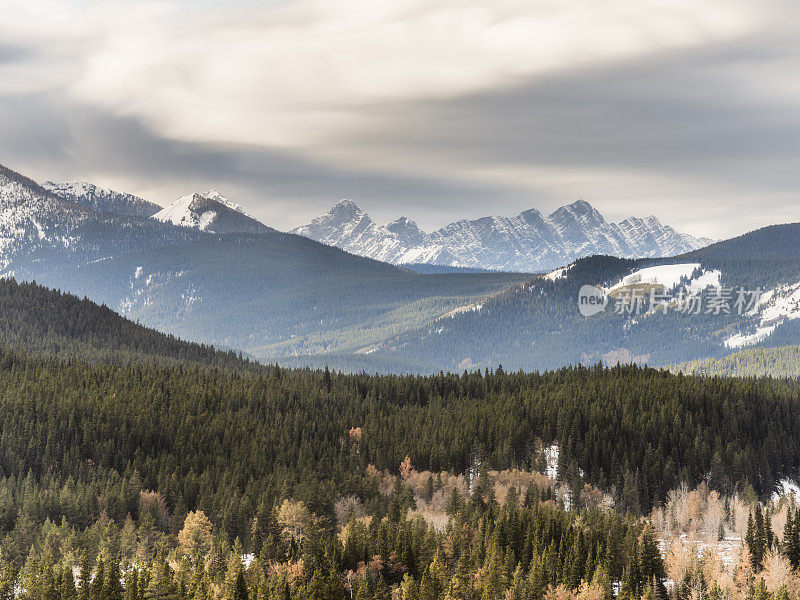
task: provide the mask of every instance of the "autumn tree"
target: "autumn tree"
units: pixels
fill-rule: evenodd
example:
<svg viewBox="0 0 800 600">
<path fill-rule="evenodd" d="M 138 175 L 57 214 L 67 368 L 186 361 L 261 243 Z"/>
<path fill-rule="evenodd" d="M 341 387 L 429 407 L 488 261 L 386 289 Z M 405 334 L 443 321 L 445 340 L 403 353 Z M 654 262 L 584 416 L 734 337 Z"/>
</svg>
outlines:
<svg viewBox="0 0 800 600">
<path fill-rule="evenodd" d="M 198 510 L 189 513 L 184 521 L 184 525 L 178 535 L 178 541 L 184 555 L 189 557 L 194 562 L 207 555 L 211 548 L 213 539 L 212 536 L 212 525 L 210 521 L 202 511 Z"/>
</svg>

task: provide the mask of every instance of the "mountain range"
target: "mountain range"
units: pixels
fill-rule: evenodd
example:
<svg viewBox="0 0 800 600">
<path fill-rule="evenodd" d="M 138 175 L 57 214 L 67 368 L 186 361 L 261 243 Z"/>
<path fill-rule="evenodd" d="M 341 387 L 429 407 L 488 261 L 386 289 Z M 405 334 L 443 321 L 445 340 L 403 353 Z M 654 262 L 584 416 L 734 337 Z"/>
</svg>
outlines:
<svg viewBox="0 0 800 600">
<path fill-rule="evenodd" d="M 119 213 L 134 211 L 93 199 L 87 194 L 66 199 L 4 166 L 0 171 L 0 276 L 38 283 L 89 298 L 147 326 L 197 342 L 242 350 L 265 361 L 289 355 L 311 355 L 326 351 L 351 352 L 423 324 L 467 302 L 472 302 L 524 280 L 527 276 L 510 274 L 421 274 L 362 257 L 260 224 L 214 194 L 193 194 L 158 212 L 162 219 Z"/>
<path fill-rule="evenodd" d="M 404 216 L 386 225 L 378 225 L 352 200 L 342 200 L 327 213 L 292 231 L 320 242 L 338 247 L 355 254 L 394 264 L 419 264 L 477 268 L 531 273 L 547 271 L 585 256 L 600 254 L 629 258 L 673 256 L 711 244 L 711 239 L 693 237 L 662 224 L 654 215 L 644 218 L 632 217 L 618 223 L 610 223 L 589 203 L 581 200 L 562 207 L 545 217 L 537 209 L 529 209 L 513 217 L 494 216 L 454 222 L 432 233 L 423 232 L 414 221 Z"/>
<path fill-rule="evenodd" d="M 667 366 L 691 361 L 720 359 L 742 349 L 785 346 L 800 343 L 800 224 L 776 225 L 671 257 L 588 256 L 563 264 L 544 276 L 425 264 L 409 269 L 355 254 L 262 224 L 218 192 L 185 195 L 163 209 L 137 197 L 83 183 L 40 184 L 0 166 L 0 276 L 37 283 L 95 301 L 147 327 L 191 341 L 242 351 L 258 360 L 292 366 L 329 366 L 354 371 L 427 372 L 503 366 L 531 370 L 588 362 L 640 362 Z M 618 314 L 611 310 L 587 320 L 577 311 L 576 298 L 581 285 L 592 284 L 617 293 L 632 281 L 644 281 L 650 290 L 667 291 L 682 282 L 696 289 L 745 286 L 764 290 L 762 301 L 745 315 L 677 315 L 672 311 L 649 311 L 642 315 Z M 594 252 L 588 238 L 605 251 L 620 251 L 620 243 L 608 232 L 632 230 L 610 225 L 587 203 L 575 203 L 543 219 L 564 239 L 575 242 L 569 253 Z M 381 229 L 353 204 L 345 201 L 332 210 L 366 232 Z M 388 225 L 387 232 L 412 244 L 427 238 L 410 220 Z M 477 242 L 475 256 L 487 257 L 484 268 L 493 255 Z M 651 253 L 670 251 L 662 235 L 662 246 L 650 244 Z M 476 232 L 478 220 L 458 227 Z M 352 227 L 349 238 L 359 239 L 358 228 Z M 675 249 L 689 248 L 685 238 Z"/>
</svg>

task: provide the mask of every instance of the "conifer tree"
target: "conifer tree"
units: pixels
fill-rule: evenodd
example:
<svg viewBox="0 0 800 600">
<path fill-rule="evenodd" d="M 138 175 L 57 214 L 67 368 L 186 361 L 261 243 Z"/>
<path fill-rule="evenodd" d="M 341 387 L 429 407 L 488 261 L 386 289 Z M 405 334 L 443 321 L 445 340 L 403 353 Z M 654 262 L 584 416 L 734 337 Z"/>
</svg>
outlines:
<svg viewBox="0 0 800 600">
<path fill-rule="evenodd" d="M 65 564 L 62 568 L 59 587 L 61 600 L 76 600 L 78 596 L 72 569 L 69 565 Z"/>
<path fill-rule="evenodd" d="M 793 569 L 797 570 L 800 566 L 800 508 L 796 512 L 791 509 L 788 509 L 786 524 L 784 530 L 784 551 Z"/>
<path fill-rule="evenodd" d="M 247 586 L 242 568 L 240 567 L 237 573 L 234 588 L 231 597 L 232 600 L 249 600 L 249 595 Z"/>
<path fill-rule="evenodd" d="M 119 563 L 116 559 L 112 557 L 108 561 L 104 577 L 101 594 L 102 600 L 123 600 L 123 595 L 124 591 L 120 579 L 120 572 Z"/>
<path fill-rule="evenodd" d="M 126 576 L 125 587 L 124 600 L 141 600 L 139 593 L 139 570 L 135 567 L 130 570 Z"/>
</svg>

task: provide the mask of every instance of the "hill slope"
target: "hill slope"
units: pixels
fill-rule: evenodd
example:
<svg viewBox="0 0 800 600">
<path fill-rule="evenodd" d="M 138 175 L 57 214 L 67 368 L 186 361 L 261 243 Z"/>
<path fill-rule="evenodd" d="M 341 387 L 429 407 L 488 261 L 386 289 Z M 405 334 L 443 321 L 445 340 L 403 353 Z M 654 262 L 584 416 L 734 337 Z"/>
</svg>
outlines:
<svg viewBox="0 0 800 600">
<path fill-rule="evenodd" d="M 133 195 L 97 186 L 91 183 L 74 181 L 57 183 L 48 181 L 41 185 L 44 189 L 70 201 L 98 212 L 128 216 L 150 217 L 163 207 Z"/>
<path fill-rule="evenodd" d="M 174 366 L 190 364 L 261 371 L 267 369 L 261 365 L 242 359 L 238 353 L 216 351 L 213 347 L 187 342 L 130 321 L 104 306 L 31 283 L 18 283 L 12 279 L 0 279 L 0 345 L 30 354 L 68 359 L 76 359 L 118 363 L 137 362 L 156 362 Z"/>
<path fill-rule="evenodd" d="M 800 377 L 800 346 L 761 347 L 745 349 L 724 357 L 715 359 L 706 358 L 679 364 L 669 368 L 675 372 L 712 376 L 751 377 L 767 376 L 784 378 L 788 377 L 795 378 Z"/>
<path fill-rule="evenodd" d="M 800 343 L 800 223 L 765 228 L 675 258 L 627 260 L 610 257 L 587 257 L 535 281 L 502 292 L 480 303 L 480 308 L 453 315 L 380 344 L 370 356 L 375 361 L 385 360 L 387 365 L 411 362 L 448 369 L 483 368 L 502 363 L 505 367 L 529 369 L 553 369 L 565 364 L 635 362 L 656 365 L 669 365 L 702 358 L 719 358 L 748 345 L 784 346 Z M 578 291 L 585 283 L 613 290 L 606 310 L 588 319 L 578 312 Z M 677 296 L 686 285 L 701 294 L 701 312 L 678 311 Z M 619 296 L 636 287 L 641 298 L 639 314 L 617 313 Z M 650 292 L 671 296 L 671 304 L 651 312 Z M 725 289 L 727 310 L 713 311 L 713 298 L 719 285 Z M 758 301 L 738 315 L 737 303 L 740 290 L 748 303 L 758 295 Z"/>
</svg>

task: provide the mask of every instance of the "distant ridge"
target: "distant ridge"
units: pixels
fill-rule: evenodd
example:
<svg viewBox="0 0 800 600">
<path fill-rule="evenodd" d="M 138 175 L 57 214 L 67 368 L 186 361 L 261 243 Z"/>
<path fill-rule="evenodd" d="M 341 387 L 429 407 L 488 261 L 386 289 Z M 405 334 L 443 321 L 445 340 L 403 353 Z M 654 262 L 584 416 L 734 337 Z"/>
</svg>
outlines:
<svg viewBox="0 0 800 600">
<path fill-rule="evenodd" d="M 655 258 L 685 253 L 709 245 L 712 239 L 691 237 L 661 223 L 654 215 L 644 218 L 632 217 L 618 223 L 610 223 L 589 203 L 581 200 L 560 208 L 546 217 L 533 208 L 512 217 L 488 217 L 454 222 L 432 233 L 423 232 L 410 218 L 402 217 L 386 225 L 378 225 L 353 200 L 341 200 L 327 214 L 291 231 L 323 243 L 336 246 L 352 253 L 395 264 L 419 264 L 523 272 L 540 272 L 549 270 L 589 255 L 600 254 L 629 258 Z"/>
<path fill-rule="evenodd" d="M 54 194 L 87 208 L 103 213 L 130 216 L 149 217 L 161 210 L 160 206 L 133 195 L 97 186 L 91 183 L 79 181 L 57 183 L 49 181 L 42 184 L 44 189 Z"/>
</svg>

